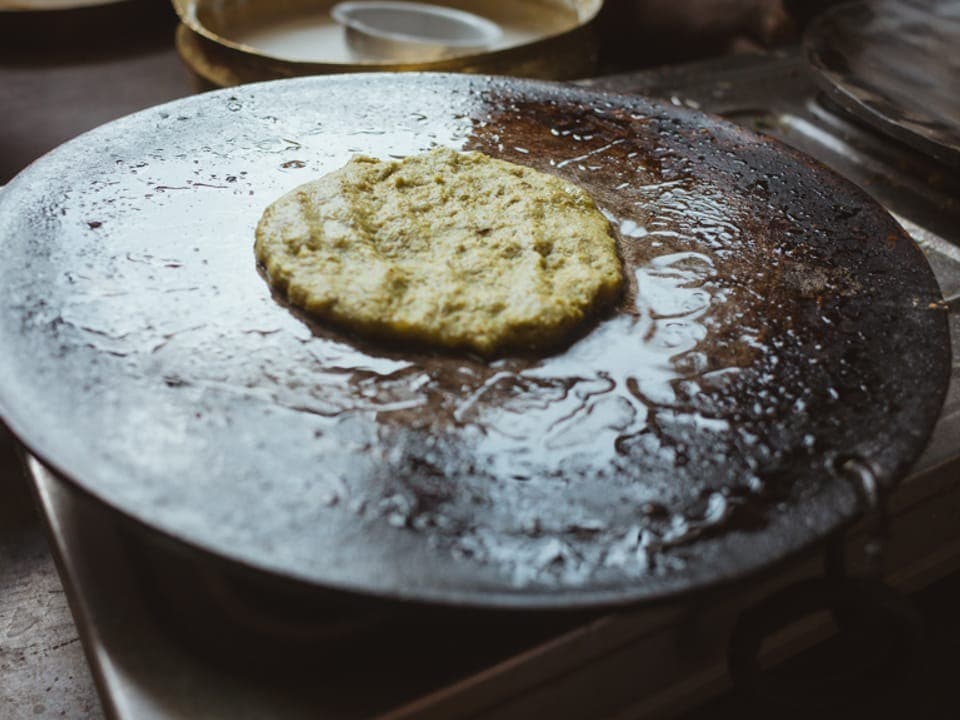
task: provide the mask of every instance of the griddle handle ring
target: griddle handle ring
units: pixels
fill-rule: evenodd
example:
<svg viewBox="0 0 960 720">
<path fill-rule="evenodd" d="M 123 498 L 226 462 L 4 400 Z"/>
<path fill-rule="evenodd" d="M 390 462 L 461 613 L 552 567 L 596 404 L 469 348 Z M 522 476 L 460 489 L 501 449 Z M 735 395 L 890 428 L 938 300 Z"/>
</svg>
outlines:
<svg viewBox="0 0 960 720">
<path fill-rule="evenodd" d="M 801 581 L 782 589 L 742 613 L 734 628 L 728 649 L 728 668 L 735 689 L 774 710 L 807 708 L 811 711 L 822 710 L 836 694 L 832 692 L 819 695 L 803 687 L 790 688 L 790 692 L 771 693 L 759 657 L 764 640 L 803 618 L 824 610 L 831 612 L 841 633 L 848 633 L 855 639 L 860 632 L 865 637 L 875 636 L 879 630 L 889 638 L 889 648 L 880 661 L 865 669 L 874 677 L 897 679 L 917 654 L 922 635 L 922 621 L 918 613 L 904 596 L 878 580 L 829 577 Z M 848 689 L 856 686 L 857 674 L 852 672 L 844 685 Z"/>
</svg>

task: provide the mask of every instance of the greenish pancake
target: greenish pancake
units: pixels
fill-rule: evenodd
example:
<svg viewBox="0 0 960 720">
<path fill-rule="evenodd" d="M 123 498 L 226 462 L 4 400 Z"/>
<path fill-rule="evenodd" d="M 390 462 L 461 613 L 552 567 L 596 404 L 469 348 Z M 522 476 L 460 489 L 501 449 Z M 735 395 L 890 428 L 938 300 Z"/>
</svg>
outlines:
<svg viewBox="0 0 960 720">
<path fill-rule="evenodd" d="M 267 207 L 256 229 L 255 252 L 274 286 L 286 293 L 291 303 L 322 319 L 363 335 L 469 351 L 489 356 L 512 350 L 545 350 L 560 344 L 589 317 L 616 297 L 621 284 L 621 265 L 608 222 L 588 194 L 575 185 L 548 174 L 474 152 L 463 153 L 441 148 L 399 161 L 384 161 L 357 155 L 342 168 L 293 190 Z"/>
</svg>

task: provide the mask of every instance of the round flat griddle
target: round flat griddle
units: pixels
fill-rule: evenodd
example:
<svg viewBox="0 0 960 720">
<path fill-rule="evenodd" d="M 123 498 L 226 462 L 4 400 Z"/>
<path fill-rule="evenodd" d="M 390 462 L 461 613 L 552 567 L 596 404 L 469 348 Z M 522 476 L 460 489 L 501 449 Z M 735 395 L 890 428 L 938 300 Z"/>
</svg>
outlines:
<svg viewBox="0 0 960 720">
<path fill-rule="evenodd" d="M 804 42 L 807 57 L 814 70 L 814 76 L 831 98 L 858 117 L 890 135 L 946 162 L 960 166 L 960 52 L 960 4 L 955 0 L 880 0 L 845 4 L 818 16 L 805 33 Z"/>
<path fill-rule="evenodd" d="M 659 598 L 741 576 L 785 557 L 854 519 L 865 507 L 856 476 L 871 472 L 882 489 L 904 473 L 923 447 L 945 393 L 949 362 L 947 325 L 936 283 L 920 251 L 889 216 L 858 189 L 794 151 L 717 118 L 648 100 L 599 94 L 559 85 L 465 76 L 386 75 L 315 78 L 254 85 L 190 98 L 119 120 L 68 143 L 21 174 L 0 196 L 0 411 L 20 440 L 55 470 L 124 514 L 200 549 L 288 578 L 383 597 L 504 607 L 571 607 Z M 628 287 L 617 307 L 556 355 L 491 361 L 378 346 L 314 324 L 275 297 L 254 264 L 254 226 L 266 205 L 295 186 L 344 164 L 353 153 L 400 157 L 438 145 L 474 149 L 565 177 L 591 191 L 618 235 Z"/>
</svg>

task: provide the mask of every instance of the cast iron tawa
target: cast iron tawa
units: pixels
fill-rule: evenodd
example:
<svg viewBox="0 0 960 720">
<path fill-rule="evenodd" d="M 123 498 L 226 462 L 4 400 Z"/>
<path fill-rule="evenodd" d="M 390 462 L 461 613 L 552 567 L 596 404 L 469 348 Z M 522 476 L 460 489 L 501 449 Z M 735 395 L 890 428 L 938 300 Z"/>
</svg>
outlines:
<svg viewBox="0 0 960 720">
<path fill-rule="evenodd" d="M 0 195 L 0 411 L 14 433 L 45 463 L 126 516 L 199 549 L 275 575 L 369 596 L 493 607 L 576 607 L 657 599 L 743 576 L 800 550 L 860 515 L 874 482 L 882 491 L 904 473 L 922 449 L 940 409 L 949 369 L 948 331 L 939 291 L 923 255 L 897 224 L 863 192 L 801 154 L 718 118 L 657 102 L 535 82 L 453 75 L 363 75 L 278 81 L 200 95 L 127 117 L 78 138 L 33 164 Z M 263 209 L 287 190 L 344 164 L 353 153 L 400 158 L 438 144 L 480 151 L 562 176 L 592 193 L 618 236 L 628 287 L 617 307 L 552 356 L 482 359 L 372 344 L 312 322 L 273 294 L 254 263 L 254 227 Z"/>
</svg>

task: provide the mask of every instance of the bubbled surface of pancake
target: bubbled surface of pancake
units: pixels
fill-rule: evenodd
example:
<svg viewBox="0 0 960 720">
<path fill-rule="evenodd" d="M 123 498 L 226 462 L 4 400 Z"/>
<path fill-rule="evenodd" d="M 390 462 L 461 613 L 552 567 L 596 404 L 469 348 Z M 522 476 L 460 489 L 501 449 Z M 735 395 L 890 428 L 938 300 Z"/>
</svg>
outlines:
<svg viewBox="0 0 960 720">
<path fill-rule="evenodd" d="M 290 301 L 313 315 L 364 335 L 492 355 L 508 350 L 548 349 L 561 343 L 589 317 L 616 297 L 621 283 L 621 265 L 608 222 L 588 194 L 575 185 L 548 174 L 476 152 L 463 153 L 441 148 L 397 161 L 384 161 L 357 155 L 342 168 L 292 190 L 267 208 L 256 229 L 256 254 L 274 286 L 286 293 Z"/>
</svg>

